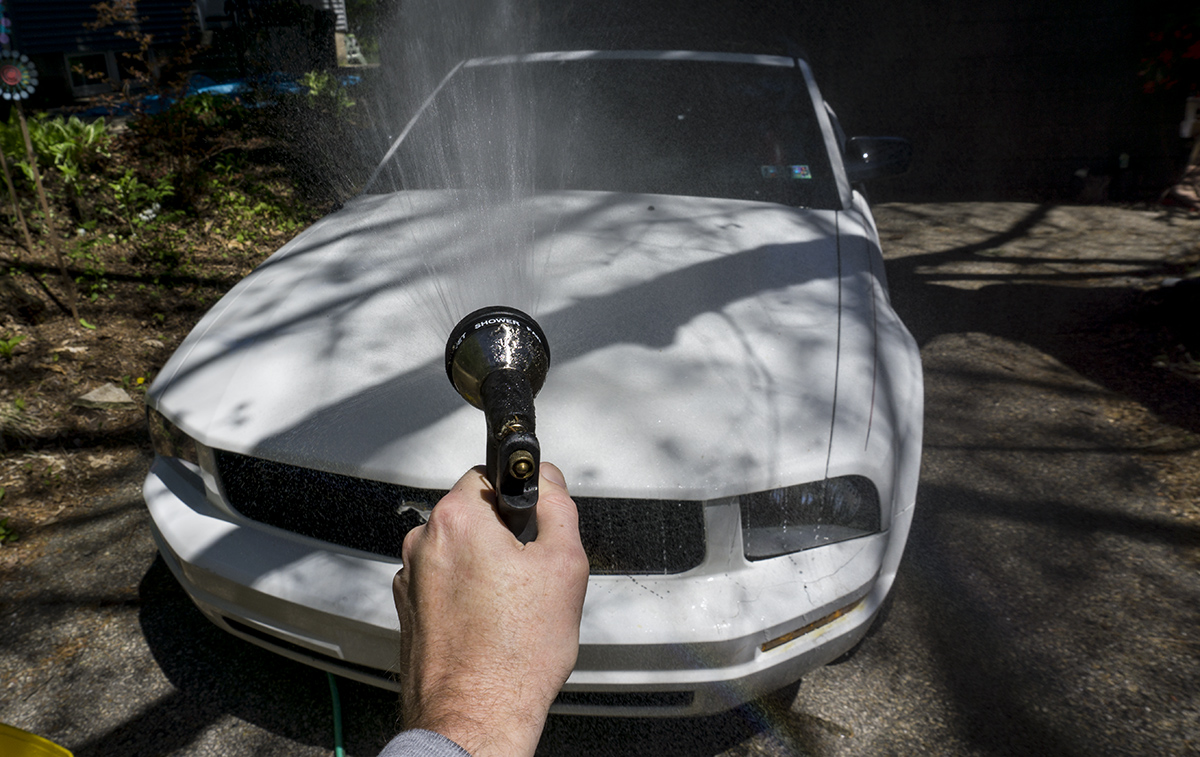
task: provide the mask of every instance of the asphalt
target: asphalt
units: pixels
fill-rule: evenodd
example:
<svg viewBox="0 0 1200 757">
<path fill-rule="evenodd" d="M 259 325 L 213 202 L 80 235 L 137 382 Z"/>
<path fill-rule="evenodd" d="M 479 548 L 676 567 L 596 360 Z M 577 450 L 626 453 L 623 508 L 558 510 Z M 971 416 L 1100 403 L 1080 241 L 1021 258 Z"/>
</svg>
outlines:
<svg viewBox="0 0 1200 757">
<path fill-rule="evenodd" d="M 1200 221 L 1148 210 L 977 203 L 878 207 L 894 304 L 921 344 L 926 381 L 925 457 L 913 531 L 886 618 L 851 656 L 812 673 L 791 691 L 718 717 L 672 721 L 551 718 L 538 753 L 549 755 L 999 755 L 1196 754 L 1200 747 L 1200 518 L 1171 509 L 1153 457 L 1185 454 L 1197 445 L 1196 386 L 1144 360 L 1131 319 L 1170 262 L 1195 247 Z M 156 554 L 139 494 L 143 466 L 123 470 L 116 493 L 50 526 L 42 554 L 0 584 L 0 721 L 48 736 L 80 755 L 326 755 L 334 747 L 329 692 L 324 674 L 276 657 L 217 630 L 196 611 Z M 347 753 L 374 755 L 396 728 L 395 695 L 342 680 Z"/>
</svg>

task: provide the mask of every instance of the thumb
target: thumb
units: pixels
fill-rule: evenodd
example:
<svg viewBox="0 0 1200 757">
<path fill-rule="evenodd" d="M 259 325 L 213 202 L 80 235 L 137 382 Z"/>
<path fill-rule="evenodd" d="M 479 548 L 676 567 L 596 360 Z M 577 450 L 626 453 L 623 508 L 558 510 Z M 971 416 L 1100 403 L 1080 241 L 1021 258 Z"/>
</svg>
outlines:
<svg viewBox="0 0 1200 757">
<path fill-rule="evenodd" d="M 578 514 L 576 506 L 569 494 L 562 471 L 551 463 L 543 462 L 540 467 L 539 496 L 537 510 L 539 536 L 536 541 L 555 541 L 564 537 L 575 543 L 579 543 Z M 543 540 L 543 534 L 548 538 Z"/>
</svg>

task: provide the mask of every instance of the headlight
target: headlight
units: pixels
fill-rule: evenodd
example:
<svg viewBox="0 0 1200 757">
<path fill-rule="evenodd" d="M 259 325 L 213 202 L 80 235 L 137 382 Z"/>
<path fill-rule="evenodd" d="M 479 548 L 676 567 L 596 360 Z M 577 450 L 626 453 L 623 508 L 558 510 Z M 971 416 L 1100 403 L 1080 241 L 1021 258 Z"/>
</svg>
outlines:
<svg viewBox="0 0 1200 757">
<path fill-rule="evenodd" d="M 878 532 L 881 527 L 880 502 L 878 492 L 870 480 L 861 476 L 845 476 L 806 484 L 740 496 L 740 503 L 745 557 L 751 561 L 774 557 Z"/>
<path fill-rule="evenodd" d="M 199 466 L 199 460 L 195 441 L 158 411 L 148 407 L 147 414 L 149 433 L 154 451 L 158 456 L 178 458 Z"/>
</svg>

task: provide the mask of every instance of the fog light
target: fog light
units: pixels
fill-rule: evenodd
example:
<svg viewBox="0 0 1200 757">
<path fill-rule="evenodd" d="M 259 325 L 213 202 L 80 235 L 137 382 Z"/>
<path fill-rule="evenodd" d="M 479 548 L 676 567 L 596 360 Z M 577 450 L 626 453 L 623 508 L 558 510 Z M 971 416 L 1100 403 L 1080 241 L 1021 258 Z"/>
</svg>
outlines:
<svg viewBox="0 0 1200 757">
<path fill-rule="evenodd" d="M 767 652 L 826 625 L 843 616 L 848 614 L 861 605 L 865 598 L 858 600 L 851 604 L 837 610 L 809 624 L 762 644 L 760 648 L 762 652 Z"/>
</svg>

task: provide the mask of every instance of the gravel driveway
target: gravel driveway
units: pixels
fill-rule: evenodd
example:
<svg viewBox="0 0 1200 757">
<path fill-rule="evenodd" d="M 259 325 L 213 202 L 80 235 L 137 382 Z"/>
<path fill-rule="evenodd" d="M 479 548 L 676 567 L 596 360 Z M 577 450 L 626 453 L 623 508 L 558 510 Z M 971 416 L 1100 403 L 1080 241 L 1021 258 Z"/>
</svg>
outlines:
<svg viewBox="0 0 1200 757">
<path fill-rule="evenodd" d="M 548 755 L 1013 754 L 1196 754 L 1200 744 L 1200 511 L 1185 492 L 1200 449 L 1200 384 L 1157 358 L 1142 310 L 1161 280 L 1197 261 L 1200 220 L 1146 210 L 997 203 L 883 205 L 877 211 L 895 304 L 921 344 L 927 387 L 926 447 L 916 520 L 886 621 L 848 659 L 810 674 L 794 692 L 722 716 L 686 721 L 612 721 L 552 717 L 540 750 Z M 329 694 L 326 676 L 220 633 L 196 611 L 155 554 L 139 492 L 144 466 L 118 472 L 113 492 L 0 552 L 0 721 L 48 736 L 80 755 L 321 755 L 333 752 Z M 394 732 L 394 695 L 342 680 L 347 752 L 372 756 Z"/>
</svg>

